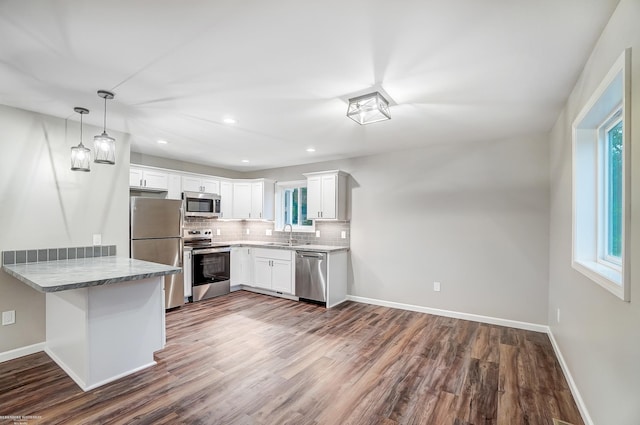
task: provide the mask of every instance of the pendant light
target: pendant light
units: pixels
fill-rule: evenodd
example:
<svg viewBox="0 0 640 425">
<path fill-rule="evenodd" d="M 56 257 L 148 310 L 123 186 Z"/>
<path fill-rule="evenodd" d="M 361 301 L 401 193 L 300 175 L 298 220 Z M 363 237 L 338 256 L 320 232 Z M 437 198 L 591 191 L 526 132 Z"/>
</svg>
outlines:
<svg viewBox="0 0 640 425">
<path fill-rule="evenodd" d="M 358 123 L 362 125 L 385 120 L 391 119 L 389 108 L 389 102 L 377 91 L 372 93 L 350 99 L 348 109 L 347 116 Z"/>
<path fill-rule="evenodd" d="M 109 136 L 106 131 L 106 107 L 107 99 L 114 99 L 114 94 L 108 91 L 100 90 L 96 93 L 105 100 L 104 111 L 104 126 L 103 133 L 94 137 L 94 163 L 111 164 L 111 165 L 115 164 L 115 139 Z"/>
<path fill-rule="evenodd" d="M 88 114 L 89 110 L 85 108 L 79 107 L 75 107 L 74 111 L 80 114 L 80 141 L 79 145 L 71 148 L 71 171 L 79 171 L 90 172 L 90 161 L 91 159 L 90 150 L 83 145 L 82 140 L 82 132 L 83 122 L 82 118 L 84 114 Z"/>
</svg>

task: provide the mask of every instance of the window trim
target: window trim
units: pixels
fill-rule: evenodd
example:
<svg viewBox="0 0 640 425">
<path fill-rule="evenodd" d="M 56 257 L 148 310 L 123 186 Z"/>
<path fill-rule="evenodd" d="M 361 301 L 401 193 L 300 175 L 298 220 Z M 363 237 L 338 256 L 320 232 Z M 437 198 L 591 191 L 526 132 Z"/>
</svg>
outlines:
<svg viewBox="0 0 640 425">
<path fill-rule="evenodd" d="M 573 122 L 572 129 L 572 247 L 571 263 L 572 268 L 581 273 L 623 301 L 630 301 L 630 238 L 629 226 L 631 214 L 630 202 L 631 186 L 630 162 L 631 158 L 631 113 L 630 109 L 631 91 L 631 49 L 629 48 L 622 53 Z M 601 259 L 602 236 L 597 225 L 602 213 L 599 209 L 602 205 L 601 198 L 603 190 L 600 174 L 601 163 L 598 159 L 603 148 L 600 134 L 603 124 L 607 125 L 617 108 L 621 108 L 623 125 L 622 194 L 621 263 L 618 268 L 599 260 Z"/>
<path fill-rule="evenodd" d="M 307 180 L 298 180 L 294 181 L 290 181 L 276 182 L 275 189 L 275 221 L 274 232 L 285 232 L 284 227 L 283 194 L 285 189 L 290 189 L 307 187 Z M 315 233 L 315 221 L 312 220 L 312 225 L 306 226 L 296 225 L 292 226 L 292 231 L 295 232 Z"/>
<path fill-rule="evenodd" d="M 621 103 L 605 120 L 598 130 L 600 151 L 598 155 L 598 159 L 600 163 L 598 168 L 599 196 L 598 221 L 597 219 L 598 231 L 598 262 L 603 265 L 611 268 L 620 272 L 622 271 L 622 258 L 608 255 L 609 234 L 608 228 L 609 220 L 609 210 L 608 206 L 609 194 L 609 170 L 610 158 L 609 139 L 608 135 L 610 131 L 620 123 L 623 122 L 623 141 L 624 139 L 624 126 Z"/>
</svg>

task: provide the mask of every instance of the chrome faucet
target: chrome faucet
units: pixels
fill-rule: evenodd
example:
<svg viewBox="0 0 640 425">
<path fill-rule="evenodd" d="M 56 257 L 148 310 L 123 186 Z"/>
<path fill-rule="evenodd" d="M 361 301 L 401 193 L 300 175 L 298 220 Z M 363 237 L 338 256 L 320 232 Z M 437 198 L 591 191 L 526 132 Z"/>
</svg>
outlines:
<svg viewBox="0 0 640 425">
<path fill-rule="evenodd" d="M 290 247 L 291 246 L 293 245 L 292 238 L 292 225 L 290 224 L 285 224 L 285 226 L 283 228 L 283 232 L 286 231 L 287 226 L 289 226 L 290 231 L 289 234 L 289 239 L 288 243 Z"/>
</svg>

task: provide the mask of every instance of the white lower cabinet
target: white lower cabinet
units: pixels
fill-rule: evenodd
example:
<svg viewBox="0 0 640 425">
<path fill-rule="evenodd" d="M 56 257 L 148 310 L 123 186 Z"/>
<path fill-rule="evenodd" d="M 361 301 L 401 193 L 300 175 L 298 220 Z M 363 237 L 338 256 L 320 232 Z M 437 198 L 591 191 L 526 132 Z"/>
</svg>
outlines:
<svg viewBox="0 0 640 425">
<path fill-rule="evenodd" d="M 252 248 L 244 247 L 233 247 L 231 250 L 231 257 L 230 261 L 231 265 L 231 286 L 240 286 L 238 285 L 254 286 L 253 281 L 253 259 Z"/>
<path fill-rule="evenodd" d="M 294 256 L 295 252 L 290 250 L 255 248 L 253 254 L 254 258 L 253 262 L 254 266 L 253 285 L 255 287 L 288 294 L 294 294 L 294 286 L 293 281 L 295 274 L 294 270 L 295 266 Z"/>
</svg>

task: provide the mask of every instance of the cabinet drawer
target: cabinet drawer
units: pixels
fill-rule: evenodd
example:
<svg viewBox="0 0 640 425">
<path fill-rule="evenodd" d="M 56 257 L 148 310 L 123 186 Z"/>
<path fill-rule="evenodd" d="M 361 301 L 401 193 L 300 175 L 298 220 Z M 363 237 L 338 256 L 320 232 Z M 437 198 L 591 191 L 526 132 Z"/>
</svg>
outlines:
<svg viewBox="0 0 640 425">
<path fill-rule="evenodd" d="M 294 251 L 286 249 L 278 249 L 258 248 L 254 248 L 253 251 L 255 257 L 262 257 L 271 259 L 292 261 L 294 256 Z"/>
</svg>

